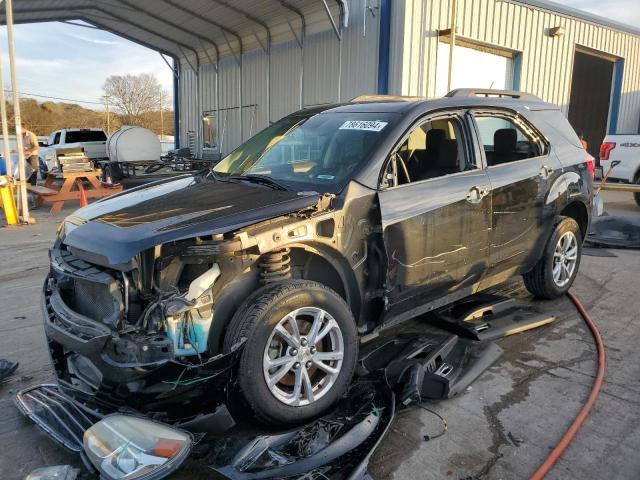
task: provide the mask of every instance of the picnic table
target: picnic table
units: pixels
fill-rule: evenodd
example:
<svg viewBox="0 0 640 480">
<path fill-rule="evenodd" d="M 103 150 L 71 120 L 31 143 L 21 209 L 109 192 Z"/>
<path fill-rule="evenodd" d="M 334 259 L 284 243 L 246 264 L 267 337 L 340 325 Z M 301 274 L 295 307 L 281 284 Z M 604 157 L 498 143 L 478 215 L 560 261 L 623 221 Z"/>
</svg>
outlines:
<svg viewBox="0 0 640 480">
<path fill-rule="evenodd" d="M 102 173 L 100 169 L 93 169 L 92 171 L 84 172 L 71 172 L 67 173 L 61 172 L 48 173 L 43 186 L 28 186 L 27 190 L 36 195 L 36 205 L 41 205 L 43 202 L 52 203 L 51 213 L 57 213 L 61 211 L 65 201 L 72 200 L 79 200 L 82 207 L 89 198 L 98 198 L 108 196 L 118 192 L 122 191 L 122 184 L 113 185 L 105 183 L 100 180 Z"/>
</svg>

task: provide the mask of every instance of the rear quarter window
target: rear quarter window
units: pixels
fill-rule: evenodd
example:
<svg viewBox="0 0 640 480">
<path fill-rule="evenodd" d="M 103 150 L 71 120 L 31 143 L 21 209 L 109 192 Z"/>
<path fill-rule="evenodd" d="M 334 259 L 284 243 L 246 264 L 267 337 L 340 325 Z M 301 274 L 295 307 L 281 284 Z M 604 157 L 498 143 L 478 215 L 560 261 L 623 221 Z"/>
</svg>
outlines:
<svg viewBox="0 0 640 480">
<path fill-rule="evenodd" d="M 531 112 L 531 119 L 533 124 L 548 138 L 553 142 L 560 141 L 556 138 L 559 136 L 568 143 L 577 148 L 584 149 L 575 131 L 565 116 L 558 110 L 540 110 Z"/>
<path fill-rule="evenodd" d="M 106 141 L 106 134 L 102 131 L 97 131 L 88 130 L 84 131 L 66 131 L 66 143 L 93 142 Z"/>
</svg>

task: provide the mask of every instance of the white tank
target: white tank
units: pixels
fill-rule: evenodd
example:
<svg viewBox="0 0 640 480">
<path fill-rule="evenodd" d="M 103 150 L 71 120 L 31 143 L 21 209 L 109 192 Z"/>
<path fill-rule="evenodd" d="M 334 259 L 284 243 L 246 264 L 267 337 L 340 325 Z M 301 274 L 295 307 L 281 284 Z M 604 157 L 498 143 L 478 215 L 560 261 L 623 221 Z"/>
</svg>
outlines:
<svg viewBox="0 0 640 480">
<path fill-rule="evenodd" d="M 161 154 L 161 143 L 155 134 L 151 131 L 142 127 L 132 126 L 123 126 L 118 130 L 111 134 L 107 140 L 106 145 L 107 154 L 111 162 L 132 163 L 154 161 L 159 161 Z"/>
</svg>

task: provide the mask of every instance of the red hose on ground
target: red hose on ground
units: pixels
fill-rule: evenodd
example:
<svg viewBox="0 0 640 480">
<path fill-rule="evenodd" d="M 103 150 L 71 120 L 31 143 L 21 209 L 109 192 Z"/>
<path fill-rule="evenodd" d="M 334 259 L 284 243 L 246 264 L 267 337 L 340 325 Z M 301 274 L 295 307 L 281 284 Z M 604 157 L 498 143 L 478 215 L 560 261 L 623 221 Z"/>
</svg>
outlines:
<svg viewBox="0 0 640 480">
<path fill-rule="evenodd" d="M 566 293 L 580 313 L 590 329 L 596 343 L 598 355 L 598 368 L 596 378 L 588 399 L 565 434 L 543 463 L 531 477 L 531 480 L 539 480 L 543 479 L 560 457 L 569 445 L 590 412 L 594 404 L 602 385 L 605 371 L 605 351 L 601 336 L 595 324 L 584 307 L 575 295 L 570 292 Z"/>
</svg>

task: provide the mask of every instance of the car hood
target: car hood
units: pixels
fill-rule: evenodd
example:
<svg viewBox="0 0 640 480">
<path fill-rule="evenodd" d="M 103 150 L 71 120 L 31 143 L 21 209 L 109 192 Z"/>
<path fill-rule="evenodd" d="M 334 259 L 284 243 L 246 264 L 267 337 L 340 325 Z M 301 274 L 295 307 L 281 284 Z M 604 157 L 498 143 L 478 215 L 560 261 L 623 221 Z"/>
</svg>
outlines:
<svg viewBox="0 0 640 480">
<path fill-rule="evenodd" d="M 217 181 L 210 175 L 187 175 L 145 185 L 113 196 L 80 209 L 67 218 L 67 232 L 64 242 L 76 255 L 98 264 L 124 269 L 136 254 L 144 250 L 164 243 L 198 236 L 229 232 L 241 227 L 313 206 L 320 199 L 317 194 L 302 194 L 292 191 L 275 190 L 265 186 L 239 182 Z"/>
</svg>

